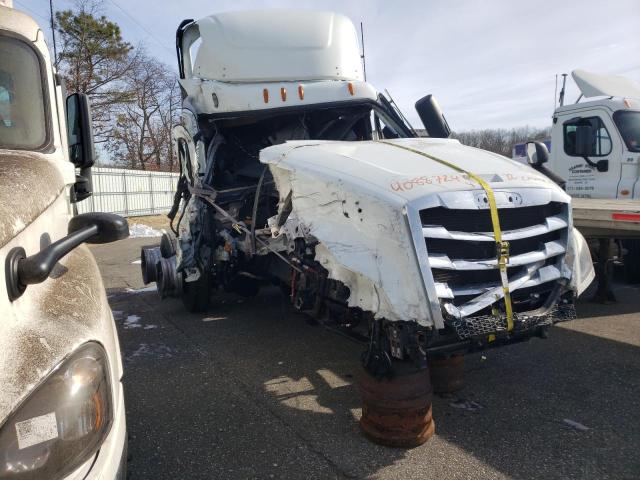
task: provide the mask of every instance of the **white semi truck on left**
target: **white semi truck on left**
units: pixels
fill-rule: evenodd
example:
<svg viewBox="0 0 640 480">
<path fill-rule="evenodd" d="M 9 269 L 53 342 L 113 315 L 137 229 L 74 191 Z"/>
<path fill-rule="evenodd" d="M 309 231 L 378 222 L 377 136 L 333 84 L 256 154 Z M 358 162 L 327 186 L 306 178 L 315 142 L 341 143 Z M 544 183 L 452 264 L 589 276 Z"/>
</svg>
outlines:
<svg viewBox="0 0 640 480">
<path fill-rule="evenodd" d="M 4 269 L 0 284 L 0 479 L 124 479 L 126 474 L 126 434 L 121 357 L 116 329 L 97 265 L 90 251 L 83 243 L 104 243 L 128 237 L 127 222 L 119 216 L 99 213 L 73 215 L 73 203 L 91 194 L 90 169 L 94 160 L 89 107 L 86 96 L 78 94 L 63 98 L 63 86 L 51 63 L 43 31 L 32 18 L 12 8 L 11 0 L 0 0 L 0 264 Z"/>
</svg>

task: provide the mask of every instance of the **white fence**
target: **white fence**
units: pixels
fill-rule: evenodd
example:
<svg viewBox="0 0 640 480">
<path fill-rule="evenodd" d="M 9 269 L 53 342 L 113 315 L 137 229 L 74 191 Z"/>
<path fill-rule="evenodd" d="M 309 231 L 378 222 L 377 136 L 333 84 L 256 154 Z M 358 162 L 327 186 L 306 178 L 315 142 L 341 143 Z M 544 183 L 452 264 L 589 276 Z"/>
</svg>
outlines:
<svg viewBox="0 0 640 480">
<path fill-rule="evenodd" d="M 93 196 L 77 204 L 79 213 L 92 212 L 106 212 L 115 213 L 127 217 L 167 213 L 171 208 L 179 174 L 168 172 L 161 172 L 112 168 L 92 168 Z"/>
</svg>

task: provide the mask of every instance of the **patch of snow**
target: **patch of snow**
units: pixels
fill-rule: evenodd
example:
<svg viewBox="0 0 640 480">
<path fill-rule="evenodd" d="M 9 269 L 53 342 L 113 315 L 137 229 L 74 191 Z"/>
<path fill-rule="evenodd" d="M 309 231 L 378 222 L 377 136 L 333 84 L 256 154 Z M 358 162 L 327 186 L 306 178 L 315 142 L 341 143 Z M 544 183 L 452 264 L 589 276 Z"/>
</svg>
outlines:
<svg viewBox="0 0 640 480">
<path fill-rule="evenodd" d="M 144 292 L 148 292 L 155 291 L 157 290 L 156 286 L 152 285 L 150 286 L 138 289 L 126 288 L 125 291 L 127 293 L 135 294 Z"/>
<path fill-rule="evenodd" d="M 581 431 L 588 431 L 589 429 L 590 428 L 576 421 L 569 419 L 564 418 L 566 419 L 563 419 L 564 424 L 576 430 Z"/>
<path fill-rule="evenodd" d="M 141 260 L 139 259 L 137 260 L 135 260 L 130 263 L 132 264 L 141 264 Z"/>
<path fill-rule="evenodd" d="M 481 404 L 472 400 L 461 399 L 457 399 L 449 403 L 451 407 L 468 411 L 475 412 L 485 407 Z"/>
<path fill-rule="evenodd" d="M 157 359 L 174 357 L 174 351 L 166 345 L 162 343 L 150 344 L 145 343 L 141 343 L 138 348 L 128 356 L 126 358 L 127 361 L 131 362 L 140 357 L 152 357 Z"/>
<path fill-rule="evenodd" d="M 129 230 L 129 237 L 131 238 L 154 237 L 158 237 L 162 236 L 162 231 L 153 229 L 153 228 L 143 224 L 134 223 L 130 225 Z"/>
<path fill-rule="evenodd" d="M 124 328 L 127 329 L 140 328 L 141 326 L 139 322 L 139 321 L 141 317 L 140 317 L 136 315 L 128 315 L 124 322 Z"/>
</svg>

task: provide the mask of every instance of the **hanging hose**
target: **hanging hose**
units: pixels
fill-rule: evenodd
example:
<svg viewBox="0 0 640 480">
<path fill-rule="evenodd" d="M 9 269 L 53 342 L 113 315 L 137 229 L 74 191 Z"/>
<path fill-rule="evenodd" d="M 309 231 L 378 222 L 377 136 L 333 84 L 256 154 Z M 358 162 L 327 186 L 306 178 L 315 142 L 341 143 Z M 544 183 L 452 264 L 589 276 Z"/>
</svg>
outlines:
<svg viewBox="0 0 640 480">
<path fill-rule="evenodd" d="M 255 231 L 256 225 L 257 213 L 262 186 L 264 179 L 266 173 L 269 167 L 266 164 L 259 179 L 256 189 L 252 211 L 251 224 L 251 255 L 255 255 L 256 249 L 256 244 Z"/>
</svg>

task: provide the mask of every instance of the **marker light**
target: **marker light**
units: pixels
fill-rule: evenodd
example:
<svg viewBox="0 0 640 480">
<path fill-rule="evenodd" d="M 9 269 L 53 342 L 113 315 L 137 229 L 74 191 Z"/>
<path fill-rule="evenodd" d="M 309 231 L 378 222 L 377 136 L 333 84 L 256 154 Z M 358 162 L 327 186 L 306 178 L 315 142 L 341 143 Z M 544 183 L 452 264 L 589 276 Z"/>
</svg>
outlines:
<svg viewBox="0 0 640 480">
<path fill-rule="evenodd" d="M 283 102 L 286 101 L 287 95 L 286 89 L 283 86 L 280 90 L 281 98 Z"/>
<path fill-rule="evenodd" d="M 302 85 L 299 85 L 298 88 L 298 95 L 300 99 L 300 100 L 304 100 L 304 89 Z"/>
<path fill-rule="evenodd" d="M 268 89 L 264 88 L 263 91 L 263 95 L 264 103 L 268 103 L 269 101 L 269 93 Z"/>
<path fill-rule="evenodd" d="M 353 96 L 355 93 L 355 88 L 352 82 L 348 82 L 348 89 L 349 93 Z"/>
</svg>

